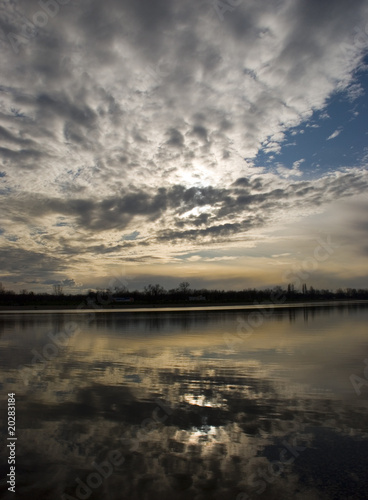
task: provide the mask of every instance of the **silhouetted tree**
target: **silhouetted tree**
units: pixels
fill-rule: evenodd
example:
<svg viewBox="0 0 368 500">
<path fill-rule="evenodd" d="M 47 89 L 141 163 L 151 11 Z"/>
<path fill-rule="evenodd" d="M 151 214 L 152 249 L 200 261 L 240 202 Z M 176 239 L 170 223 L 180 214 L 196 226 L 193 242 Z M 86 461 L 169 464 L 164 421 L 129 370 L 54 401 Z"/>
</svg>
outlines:
<svg viewBox="0 0 368 500">
<path fill-rule="evenodd" d="M 179 284 L 179 291 L 184 294 L 188 294 L 189 292 L 190 287 L 190 283 L 185 281 Z"/>
<path fill-rule="evenodd" d="M 128 288 L 124 285 L 120 286 L 116 286 L 114 289 L 114 293 L 117 294 L 125 294 L 129 293 L 129 292 Z"/>
<path fill-rule="evenodd" d="M 63 295 L 63 286 L 60 284 L 55 284 L 53 285 L 54 295 L 60 296 Z"/>
<path fill-rule="evenodd" d="M 156 285 L 148 284 L 150 285 L 144 287 L 144 291 L 147 296 L 157 298 L 157 297 L 165 294 L 166 292 L 164 288 L 160 285 L 158 284 L 154 284 Z"/>
</svg>

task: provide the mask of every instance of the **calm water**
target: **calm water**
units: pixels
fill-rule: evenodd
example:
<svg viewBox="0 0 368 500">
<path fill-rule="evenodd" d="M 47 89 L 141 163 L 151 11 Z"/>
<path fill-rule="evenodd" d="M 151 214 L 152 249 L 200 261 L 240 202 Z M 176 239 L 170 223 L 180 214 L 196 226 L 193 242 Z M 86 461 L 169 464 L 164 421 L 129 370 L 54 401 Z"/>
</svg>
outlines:
<svg viewBox="0 0 368 500">
<path fill-rule="evenodd" d="M 251 499 L 368 499 L 368 380 L 368 306 L 351 306 L 278 309 L 266 316 L 245 311 L 104 312 L 95 315 L 66 313 L 0 314 L 1 421 L 5 422 L 7 393 L 16 393 L 16 494 L 8 492 L 5 477 L 9 471 L 6 428 L 2 427 L 0 498 L 129 500 L 206 499 L 246 500 Z"/>
</svg>

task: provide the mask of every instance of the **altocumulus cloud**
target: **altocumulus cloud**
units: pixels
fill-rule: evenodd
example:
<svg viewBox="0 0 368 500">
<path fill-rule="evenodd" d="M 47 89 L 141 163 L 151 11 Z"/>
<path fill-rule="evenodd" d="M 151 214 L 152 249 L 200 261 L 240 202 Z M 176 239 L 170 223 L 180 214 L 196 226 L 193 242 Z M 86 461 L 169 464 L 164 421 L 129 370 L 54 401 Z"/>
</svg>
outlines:
<svg viewBox="0 0 368 500">
<path fill-rule="evenodd" d="M 0 90 L 0 194 L 4 216 L 2 244 L 9 258 L 4 265 L 10 280 L 18 261 L 37 263 L 39 273 L 55 274 L 55 280 L 66 267 L 80 266 L 80 256 L 92 249 L 130 259 L 139 258 L 140 247 L 178 241 L 227 241 L 240 234 L 277 224 L 279 220 L 313 212 L 328 202 L 363 192 L 367 185 L 365 165 L 306 180 L 302 180 L 298 164 L 288 171 L 281 164 L 271 172 L 253 165 L 259 151 L 277 153 L 283 145 L 287 131 L 309 120 L 315 110 L 322 110 L 335 90 L 353 89 L 355 72 L 362 67 L 367 41 L 353 42 L 354 31 L 366 29 L 368 6 L 364 0 L 325 0 L 244 1 L 219 19 L 211 3 L 173 0 L 106 1 L 86 0 L 47 3 L 32 0 L 2 1 L 0 26 L 2 78 Z M 139 232 L 138 242 L 123 236 Z M 4 237 L 9 234 L 18 236 L 16 242 Z M 45 5 L 58 5 L 53 14 Z M 134 247 L 138 253 L 135 257 L 127 252 Z M 42 254 L 45 270 L 38 262 Z"/>
</svg>

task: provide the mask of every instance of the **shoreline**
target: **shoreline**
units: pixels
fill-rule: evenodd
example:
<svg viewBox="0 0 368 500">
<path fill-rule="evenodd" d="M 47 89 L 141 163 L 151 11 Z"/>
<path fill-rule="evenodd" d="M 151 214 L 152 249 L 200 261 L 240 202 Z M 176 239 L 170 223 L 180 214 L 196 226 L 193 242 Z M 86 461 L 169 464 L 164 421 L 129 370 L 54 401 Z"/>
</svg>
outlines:
<svg viewBox="0 0 368 500">
<path fill-rule="evenodd" d="M 147 305 L 143 304 L 126 307 L 114 307 L 88 308 L 65 306 L 43 306 L 39 308 L 38 306 L 0 306 L 0 314 L 5 313 L 48 313 L 52 312 L 61 313 L 91 313 L 136 312 L 151 312 L 206 311 L 247 310 L 272 309 L 286 309 L 310 307 L 331 307 L 344 305 L 368 305 L 368 300 L 363 299 L 359 300 L 349 300 L 343 299 L 331 301 L 291 302 L 282 304 L 268 303 L 259 304 L 223 303 L 194 305 L 192 304 L 177 304 L 165 305 L 157 304 Z"/>
</svg>

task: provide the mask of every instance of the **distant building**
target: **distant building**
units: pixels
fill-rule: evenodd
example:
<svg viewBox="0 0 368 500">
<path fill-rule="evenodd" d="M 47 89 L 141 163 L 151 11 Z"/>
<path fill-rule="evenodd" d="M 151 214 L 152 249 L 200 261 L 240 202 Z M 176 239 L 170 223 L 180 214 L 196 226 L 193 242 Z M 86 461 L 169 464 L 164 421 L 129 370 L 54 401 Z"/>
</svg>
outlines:
<svg viewBox="0 0 368 500">
<path fill-rule="evenodd" d="M 204 301 L 207 299 L 202 295 L 198 296 L 189 296 L 189 301 Z"/>
<path fill-rule="evenodd" d="M 117 297 L 114 297 L 113 300 L 114 302 L 119 303 L 129 303 L 134 302 L 134 298 Z"/>
</svg>

